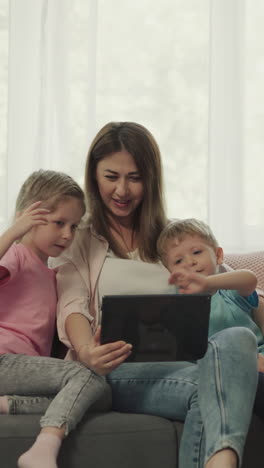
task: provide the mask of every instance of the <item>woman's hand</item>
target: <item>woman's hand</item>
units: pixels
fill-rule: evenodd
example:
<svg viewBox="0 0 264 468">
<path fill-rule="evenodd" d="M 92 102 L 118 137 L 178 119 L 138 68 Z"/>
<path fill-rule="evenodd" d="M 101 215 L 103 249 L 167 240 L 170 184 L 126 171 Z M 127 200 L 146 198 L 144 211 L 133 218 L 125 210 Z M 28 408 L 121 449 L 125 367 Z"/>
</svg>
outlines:
<svg viewBox="0 0 264 468">
<path fill-rule="evenodd" d="M 123 341 L 118 341 L 101 345 L 100 342 L 101 327 L 99 326 L 96 331 L 90 343 L 85 344 L 81 346 L 78 352 L 78 359 L 86 366 L 97 374 L 100 375 L 105 375 L 109 373 L 113 370 L 119 365 L 126 360 L 131 353 L 132 345 L 127 343 Z"/>
</svg>

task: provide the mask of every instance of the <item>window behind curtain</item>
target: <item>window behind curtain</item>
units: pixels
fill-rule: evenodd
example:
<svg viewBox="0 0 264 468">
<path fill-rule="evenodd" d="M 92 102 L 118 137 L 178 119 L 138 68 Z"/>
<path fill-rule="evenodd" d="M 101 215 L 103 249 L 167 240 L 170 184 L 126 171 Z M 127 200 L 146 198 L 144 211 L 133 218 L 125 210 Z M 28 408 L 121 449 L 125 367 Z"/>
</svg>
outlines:
<svg viewBox="0 0 264 468">
<path fill-rule="evenodd" d="M 168 211 L 169 216 L 178 217 L 194 216 L 207 219 L 207 182 L 208 90 L 209 12 L 209 0 L 167 0 L 163 1 L 139 0 L 133 1 L 133 9 L 130 1 L 118 0 L 114 2 L 99 1 L 98 20 L 97 98 L 96 113 L 97 128 L 110 120 L 134 120 L 146 125 L 153 133 L 160 146 L 163 158 Z"/>
<path fill-rule="evenodd" d="M 67 0 L 51 2 L 47 0 L 0 0 L 0 116 L 1 120 L 0 141 L 0 229 L 13 214 L 15 196 L 24 178 L 36 168 L 43 167 L 68 172 L 82 184 L 84 164 L 89 144 L 96 132 L 106 123 L 113 120 L 130 120 L 139 122 L 151 130 L 159 143 L 163 159 L 168 215 L 173 218 L 194 216 L 210 222 L 225 249 L 247 250 L 263 248 L 262 238 L 264 229 L 262 177 L 264 140 L 263 125 L 263 80 L 264 70 L 262 49 L 264 4 L 259 0 L 149 0 Z M 225 77 L 231 76 L 237 61 L 224 61 L 233 46 L 233 58 L 239 50 L 240 69 L 233 81 L 233 86 L 243 93 L 237 100 L 236 112 L 239 122 L 225 111 L 232 108 L 232 92 L 225 94 L 221 77 L 216 73 L 212 84 L 212 38 L 218 29 L 219 45 L 216 55 Z M 211 89 L 222 92 L 222 114 L 216 118 L 209 113 L 213 110 Z M 212 118 L 223 138 L 209 145 L 219 151 L 208 151 L 208 135 L 212 136 Z M 208 175 L 214 170 L 214 181 L 209 185 Z M 216 7 L 219 11 L 212 22 L 212 12 Z M 226 23 L 231 27 L 226 41 Z M 27 47 L 23 46 L 22 39 L 27 35 Z M 225 169 L 219 178 L 218 170 L 224 165 Z M 237 140 L 231 141 L 234 131 L 235 126 Z M 229 136 L 224 132 L 227 119 Z M 237 153 L 230 151 L 233 142 Z M 226 148 L 231 157 L 223 155 Z M 232 23 L 238 28 L 234 32 Z"/>
<path fill-rule="evenodd" d="M 245 94 L 244 98 L 245 108 L 244 137 L 245 152 L 243 176 L 244 198 L 244 217 L 247 228 L 245 236 L 245 242 L 251 249 L 258 248 L 264 249 L 264 191 L 263 187 L 264 173 L 264 55 L 263 50 L 264 36 L 263 32 L 264 2 L 257 0 L 246 1 L 245 18 Z"/>
</svg>

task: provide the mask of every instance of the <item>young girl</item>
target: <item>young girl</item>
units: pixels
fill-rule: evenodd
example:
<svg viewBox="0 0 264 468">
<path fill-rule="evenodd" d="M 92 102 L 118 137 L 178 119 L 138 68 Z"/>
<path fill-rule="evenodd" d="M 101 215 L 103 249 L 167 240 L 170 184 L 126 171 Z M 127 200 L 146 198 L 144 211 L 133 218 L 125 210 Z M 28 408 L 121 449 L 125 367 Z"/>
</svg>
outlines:
<svg viewBox="0 0 264 468">
<path fill-rule="evenodd" d="M 105 380 L 79 363 L 49 358 L 54 334 L 57 302 L 55 272 L 47 267 L 48 257 L 58 257 L 73 241 L 77 227 L 85 211 L 84 194 L 76 182 L 66 174 L 41 170 L 32 174 L 24 183 L 18 195 L 16 209 L 17 215 L 13 224 L 0 238 L 0 291 L 1 303 L 0 326 L 0 413 L 29 412 L 23 406 L 23 399 L 19 400 L 15 395 L 26 395 L 34 397 L 50 396 L 50 403 L 46 412 L 40 420 L 41 431 L 32 447 L 18 459 L 19 468 L 57 468 L 56 459 L 63 437 L 76 426 L 89 406 L 102 395 L 106 388 Z"/>
</svg>

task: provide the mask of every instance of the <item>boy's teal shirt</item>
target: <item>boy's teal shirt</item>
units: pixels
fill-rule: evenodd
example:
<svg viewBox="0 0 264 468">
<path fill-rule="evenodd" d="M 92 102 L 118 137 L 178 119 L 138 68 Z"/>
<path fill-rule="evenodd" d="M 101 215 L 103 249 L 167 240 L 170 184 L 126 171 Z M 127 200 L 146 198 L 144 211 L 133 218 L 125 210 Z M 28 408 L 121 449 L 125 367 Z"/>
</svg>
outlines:
<svg viewBox="0 0 264 468">
<path fill-rule="evenodd" d="M 258 352 L 264 355 L 264 338 L 260 329 L 254 321 L 252 316 L 253 312 L 258 306 L 258 296 L 256 292 L 247 297 L 243 297 L 234 290 L 219 290 L 211 297 L 211 307 L 209 327 L 209 337 L 218 332 L 224 329 L 232 327 L 240 326 L 248 328 L 254 333 L 257 339 L 258 348 Z"/>
</svg>

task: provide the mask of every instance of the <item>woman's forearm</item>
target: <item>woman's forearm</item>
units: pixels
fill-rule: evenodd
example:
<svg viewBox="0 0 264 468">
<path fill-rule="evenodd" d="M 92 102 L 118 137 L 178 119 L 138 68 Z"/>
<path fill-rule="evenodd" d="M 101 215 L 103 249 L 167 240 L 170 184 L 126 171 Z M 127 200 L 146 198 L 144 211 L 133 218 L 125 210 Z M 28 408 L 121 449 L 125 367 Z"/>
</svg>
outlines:
<svg viewBox="0 0 264 468">
<path fill-rule="evenodd" d="M 73 313 L 68 316 L 66 320 L 65 326 L 66 332 L 71 343 L 78 356 L 80 350 L 84 345 L 88 345 L 91 343 L 93 336 L 91 326 L 87 318 L 83 315 L 79 313 Z"/>
</svg>

